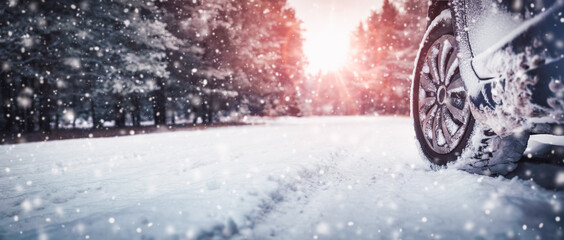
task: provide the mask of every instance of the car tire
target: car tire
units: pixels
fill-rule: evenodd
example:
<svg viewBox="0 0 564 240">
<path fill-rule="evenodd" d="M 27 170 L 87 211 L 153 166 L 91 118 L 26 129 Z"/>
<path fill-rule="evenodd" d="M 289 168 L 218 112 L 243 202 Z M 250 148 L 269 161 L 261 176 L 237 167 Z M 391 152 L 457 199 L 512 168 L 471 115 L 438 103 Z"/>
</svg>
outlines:
<svg viewBox="0 0 564 240">
<path fill-rule="evenodd" d="M 516 168 L 516 163 L 521 157 L 527 145 L 528 137 L 525 133 L 503 137 L 496 135 L 492 130 L 475 120 L 472 113 L 464 82 L 458 66 L 458 44 L 455 39 L 452 18 L 450 9 L 446 9 L 436 16 L 429 25 L 418 53 L 413 78 L 411 97 L 411 114 L 418 146 L 422 156 L 430 165 L 434 169 L 449 167 L 486 175 L 506 174 Z"/>
</svg>

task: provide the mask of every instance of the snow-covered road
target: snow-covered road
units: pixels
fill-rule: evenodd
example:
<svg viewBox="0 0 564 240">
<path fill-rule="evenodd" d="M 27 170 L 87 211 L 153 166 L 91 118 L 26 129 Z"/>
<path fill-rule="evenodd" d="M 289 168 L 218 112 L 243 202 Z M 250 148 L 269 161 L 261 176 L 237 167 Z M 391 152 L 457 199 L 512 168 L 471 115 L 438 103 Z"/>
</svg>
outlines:
<svg viewBox="0 0 564 240">
<path fill-rule="evenodd" d="M 282 119 L 268 121 L 263 125 L 153 134 L 114 138 L 71 140 L 0 146 L 0 239 L 224 239 L 419 239 L 430 238 L 453 239 L 505 239 L 509 238 L 530 239 L 564 239 L 564 192 L 548 191 L 527 180 L 485 177 L 454 170 L 431 171 L 420 158 L 415 147 L 412 127 L 408 118 L 375 117 L 332 117 L 328 118 Z"/>
</svg>

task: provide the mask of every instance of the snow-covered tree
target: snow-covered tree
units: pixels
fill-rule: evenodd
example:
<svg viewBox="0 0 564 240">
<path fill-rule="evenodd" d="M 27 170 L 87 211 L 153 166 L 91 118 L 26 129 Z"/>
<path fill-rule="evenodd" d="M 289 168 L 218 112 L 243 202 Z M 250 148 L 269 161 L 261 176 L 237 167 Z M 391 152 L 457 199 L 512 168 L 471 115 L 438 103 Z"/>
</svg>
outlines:
<svg viewBox="0 0 564 240">
<path fill-rule="evenodd" d="M 380 11 L 373 11 L 369 18 L 358 26 L 353 34 L 352 43 L 351 59 L 348 77 L 350 83 L 357 94 L 359 109 L 362 113 L 375 112 L 397 114 L 407 114 L 409 109 L 409 99 L 410 77 L 418 46 L 425 27 L 425 11 L 428 3 L 409 0 L 399 6 L 385 0 Z"/>
<path fill-rule="evenodd" d="M 110 1 L 102 0 L 77 3 L 73 1 L 19 1 L 0 6 L 4 17 L 1 30 L 9 38 L 2 38 L 3 50 L 8 52 L 1 57 L 5 67 L 4 75 L 15 75 L 2 82 L 14 85 L 10 90 L 19 92 L 19 86 L 29 86 L 34 96 L 30 113 L 32 117 L 23 120 L 31 126 L 27 130 L 33 130 L 35 118 L 39 118 L 39 128 L 48 131 L 53 111 L 55 116 L 55 126 L 58 126 L 60 112 L 75 120 L 78 114 L 89 111 L 95 126 L 99 126 L 103 119 L 114 119 L 119 126 L 125 126 L 125 105 L 131 94 L 157 92 L 164 87 L 161 79 L 169 77 L 166 50 L 177 49 L 180 41 L 167 32 L 165 24 L 160 20 L 159 10 L 152 1 L 136 1 L 132 0 Z M 18 99 L 10 96 L 18 94 L 7 92 L 1 96 L 5 99 Z M 17 106 L 13 104 L 5 104 L 5 108 Z M 11 128 L 11 123 L 7 120 L 6 127 Z M 24 85 L 15 81 L 26 81 Z M 22 117 L 14 116 L 21 121 Z M 12 74 L 7 70 L 15 70 Z M 91 105 L 88 111 L 86 105 Z M 161 115 L 155 109 L 156 115 Z"/>
<path fill-rule="evenodd" d="M 250 114 L 297 114 L 299 92 L 295 82 L 303 80 L 303 54 L 300 22 L 284 0 L 262 1 L 199 0 L 193 1 L 175 0 L 143 1 L 139 0 L 55 1 L 20 0 L 0 2 L 0 59 L 1 109 L 0 126 L 3 132 L 49 131 L 51 127 L 85 125 L 98 128 L 111 121 L 119 128 L 130 122 L 135 126 L 141 126 L 141 120 L 153 120 L 156 125 L 167 124 L 167 116 L 173 124 L 176 116 L 200 122 L 212 122 L 222 117 Z"/>
</svg>

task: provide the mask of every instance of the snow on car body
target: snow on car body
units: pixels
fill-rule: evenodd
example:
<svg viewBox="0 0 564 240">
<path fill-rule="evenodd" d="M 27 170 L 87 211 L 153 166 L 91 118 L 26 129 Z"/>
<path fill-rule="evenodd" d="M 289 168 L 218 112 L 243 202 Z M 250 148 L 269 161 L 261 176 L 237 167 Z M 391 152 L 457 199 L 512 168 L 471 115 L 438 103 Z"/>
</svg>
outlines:
<svg viewBox="0 0 564 240">
<path fill-rule="evenodd" d="M 521 156 L 526 147 L 530 134 L 561 134 L 564 121 L 564 86 L 561 81 L 564 74 L 564 1 L 503 1 L 481 0 L 456 0 L 452 1 L 433 1 L 428 14 L 430 21 L 416 61 L 412 91 L 412 114 L 416 133 L 422 154 L 436 167 L 449 164 L 473 172 L 488 174 L 507 173 L 515 168 L 515 163 Z"/>
</svg>

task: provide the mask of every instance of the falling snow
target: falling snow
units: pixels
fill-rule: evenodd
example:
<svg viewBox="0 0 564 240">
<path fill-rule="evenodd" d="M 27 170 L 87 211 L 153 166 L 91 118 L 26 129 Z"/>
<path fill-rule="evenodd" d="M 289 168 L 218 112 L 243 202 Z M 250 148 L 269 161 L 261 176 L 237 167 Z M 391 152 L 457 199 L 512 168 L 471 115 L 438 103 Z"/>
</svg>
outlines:
<svg viewBox="0 0 564 240">
<path fill-rule="evenodd" d="M 564 215 L 564 171 L 553 170 L 541 179 L 531 172 L 534 168 L 516 172 L 514 176 L 484 177 L 453 169 L 433 171 L 417 152 L 411 120 L 407 119 L 413 63 L 426 26 L 428 2 L 413 0 L 398 2 L 383 1 L 380 7 L 366 10 L 371 15 L 339 39 L 350 38 L 350 51 L 320 65 L 304 49 L 304 26 L 287 0 L 191 0 L 143 1 L 127 0 L 71 1 L 31 1 L 9 0 L 0 4 L 0 239 L 360 239 L 499 239 L 563 239 L 564 233 L 561 219 Z M 560 79 L 552 79 L 550 89 L 560 96 L 564 92 Z M 491 45 L 491 38 L 477 38 L 482 48 Z M 366 115 L 357 117 L 310 117 L 320 115 Z M 330 49 L 318 46 L 322 62 Z M 506 35 L 491 28 L 479 34 Z M 561 107 L 560 99 L 548 99 L 553 108 Z M 478 26 L 488 25 L 493 17 L 473 23 Z M 535 145 L 526 155 L 534 159 Z M 457 130 L 451 122 L 447 122 L 448 130 Z M 323 66 L 314 72 L 308 66 Z M 512 21 L 497 25 L 514 26 Z M 434 71 L 425 65 L 422 72 Z M 491 17 L 500 9 L 492 8 Z"/>
</svg>

